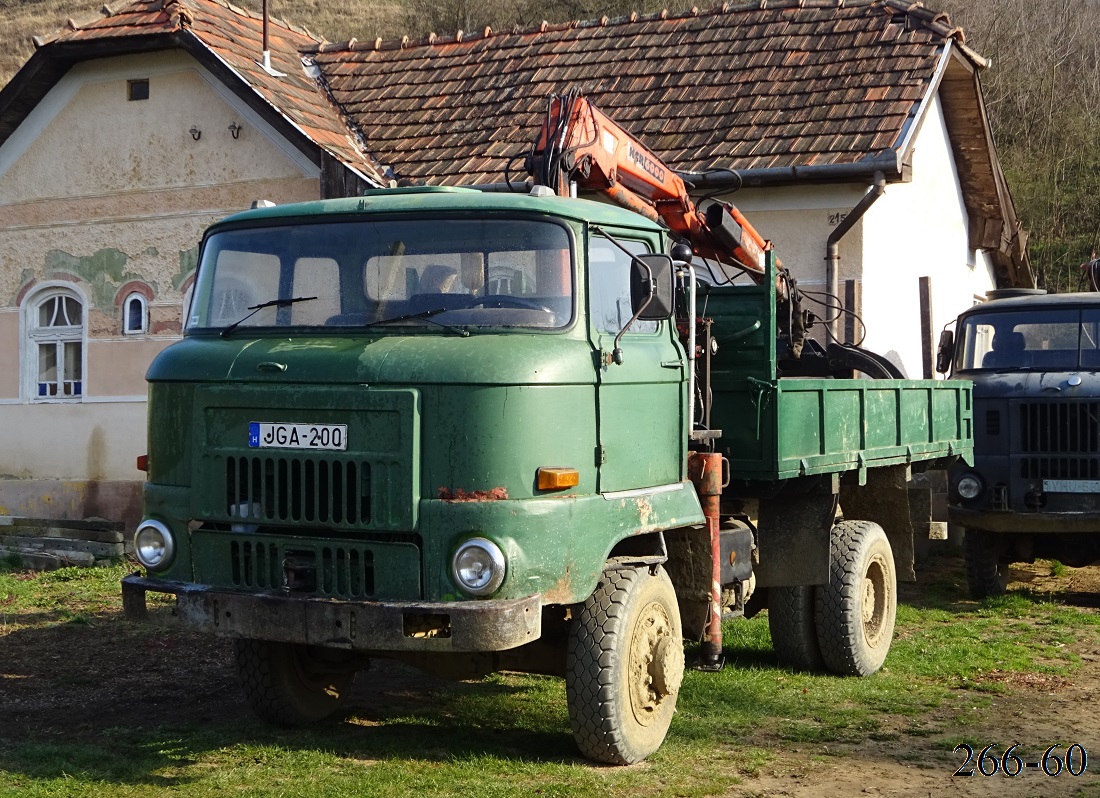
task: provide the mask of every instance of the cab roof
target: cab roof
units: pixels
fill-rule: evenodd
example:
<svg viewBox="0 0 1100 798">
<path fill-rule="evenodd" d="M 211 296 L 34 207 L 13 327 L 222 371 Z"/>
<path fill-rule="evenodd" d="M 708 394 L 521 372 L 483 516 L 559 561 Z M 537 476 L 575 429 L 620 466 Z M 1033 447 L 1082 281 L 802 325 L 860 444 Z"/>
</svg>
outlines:
<svg viewBox="0 0 1100 798">
<path fill-rule="evenodd" d="M 230 216 L 215 225 L 285 220 L 291 218 L 306 220 L 310 217 L 343 216 L 366 214 L 416 213 L 514 212 L 545 214 L 576 221 L 656 231 L 665 229 L 645 217 L 612 204 L 583 199 L 504 192 L 487 192 L 466 188 L 432 186 L 368 190 L 362 196 L 305 202 L 257 208 Z"/>
<path fill-rule="evenodd" d="M 1008 311 L 1026 311 L 1044 308 L 1057 308 L 1066 309 L 1084 307 L 1100 308 L 1100 293 L 1092 292 L 1081 292 L 1079 293 L 1045 294 L 1034 294 L 992 299 L 969 308 L 962 315 L 967 316 L 977 313 Z"/>
</svg>

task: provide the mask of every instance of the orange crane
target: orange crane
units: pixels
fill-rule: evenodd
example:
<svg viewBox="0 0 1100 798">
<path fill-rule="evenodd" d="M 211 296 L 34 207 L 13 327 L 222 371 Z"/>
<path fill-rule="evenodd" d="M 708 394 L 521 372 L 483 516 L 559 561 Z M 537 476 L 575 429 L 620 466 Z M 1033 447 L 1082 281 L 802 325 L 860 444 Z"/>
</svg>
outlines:
<svg viewBox="0 0 1100 798">
<path fill-rule="evenodd" d="M 655 154 L 577 92 L 572 91 L 551 98 L 546 118 L 526 163 L 527 170 L 538 182 L 551 188 L 561 196 L 570 196 L 570 184 L 575 182 L 579 188 L 603 193 L 618 204 L 665 225 L 689 243 L 694 254 L 743 270 L 759 281 L 764 276 L 764 256 L 771 246 L 735 207 L 727 203 L 712 202 L 702 213 L 689 194 L 687 184 Z"/>
<path fill-rule="evenodd" d="M 773 248 L 732 204 L 712 200 L 702 211 L 690 196 L 687 183 L 656 155 L 574 89 L 550 98 L 546 117 L 524 165 L 537 184 L 545 185 L 562 197 L 571 196 L 573 183 L 580 189 L 599 192 L 620 205 L 662 224 L 687 243 L 694 255 L 746 273 L 758 284 L 765 276 L 765 254 Z M 856 369 L 873 378 L 901 378 L 900 370 L 886 358 L 853 345 L 832 341 L 824 348 L 806 334 L 816 320 L 815 314 L 802 309 L 802 296 L 793 277 L 776 258 L 776 286 L 781 340 L 780 371 L 791 376 L 841 376 Z"/>
</svg>

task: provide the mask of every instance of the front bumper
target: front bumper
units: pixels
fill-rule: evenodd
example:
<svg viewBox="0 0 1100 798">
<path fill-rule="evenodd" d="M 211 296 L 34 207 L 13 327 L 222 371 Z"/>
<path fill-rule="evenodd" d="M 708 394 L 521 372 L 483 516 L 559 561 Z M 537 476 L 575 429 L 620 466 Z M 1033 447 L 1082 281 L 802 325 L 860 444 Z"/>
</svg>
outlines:
<svg viewBox="0 0 1100 798">
<path fill-rule="evenodd" d="M 996 533 L 1024 533 L 1045 534 L 1095 532 L 1100 528 L 1100 513 L 1092 512 L 1071 512 L 1055 513 L 1002 511 L 982 509 L 968 509 L 951 505 L 949 509 L 949 517 L 952 522 L 967 528 L 973 528 Z"/>
<path fill-rule="evenodd" d="M 314 645 L 361 651 L 474 652 L 507 650 L 537 640 L 541 634 L 541 604 L 539 594 L 519 599 L 427 603 L 358 601 L 267 593 L 247 593 L 195 584 L 149 579 L 134 573 L 122 579 L 122 592 L 125 615 L 132 620 L 147 620 L 147 591 L 175 595 L 175 604 L 167 622 L 188 629 L 225 636 Z"/>
</svg>

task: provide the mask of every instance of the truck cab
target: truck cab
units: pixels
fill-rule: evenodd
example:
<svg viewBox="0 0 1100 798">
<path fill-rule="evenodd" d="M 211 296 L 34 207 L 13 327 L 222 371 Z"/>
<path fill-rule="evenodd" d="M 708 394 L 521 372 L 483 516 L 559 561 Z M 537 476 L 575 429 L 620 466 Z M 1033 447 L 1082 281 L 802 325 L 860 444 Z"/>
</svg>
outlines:
<svg viewBox="0 0 1100 798">
<path fill-rule="evenodd" d="M 949 509 L 951 521 L 964 529 L 969 590 L 976 599 L 1004 591 L 1008 564 L 1040 558 L 1057 559 L 1069 565 L 1085 565 L 1100 558 L 1100 348 L 1100 293 L 1050 295 L 1034 290 L 1002 290 L 959 316 L 955 332 L 941 340 L 939 368 L 974 383 L 974 464 L 957 463 L 949 473 Z"/>
</svg>

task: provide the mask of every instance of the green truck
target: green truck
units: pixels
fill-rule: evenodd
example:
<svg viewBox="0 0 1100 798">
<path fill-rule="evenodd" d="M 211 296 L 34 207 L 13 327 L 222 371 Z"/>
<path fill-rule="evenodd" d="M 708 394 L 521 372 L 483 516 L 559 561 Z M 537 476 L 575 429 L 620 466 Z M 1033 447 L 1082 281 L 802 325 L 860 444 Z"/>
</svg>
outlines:
<svg viewBox="0 0 1100 798">
<path fill-rule="evenodd" d="M 773 255 L 761 283 L 731 284 L 693 266 L 662 225 L 612 204 L 554 196 L 423 188 L 369 190 L 361 197 L 254 209 L 216 223 L 205 234 L 184 338 L 160 354 L 150 367 L 147 481 L 134 550 L 145 571 L 123 579 L 125 612 L 235 639 L 237 664 L 250 707 L 268 721 L 294 726 L 337 714 L 355 676 L 374 658 L 392 658 L 447 677 L 470 678 L 501 670 L 563 675 L 574 736 L 583 755 L 609 764 L 639 762 L 661 745 L 672 717 L 688 653 L 699 668 L 721 668 L 723 619 L 767 610 L 781 664 L 864 676 L 879 669 L 892 639 L 897 578 L 912 578 L 913 537 L 926 531 L 929 500 L 908 481 L 913 472 L 971 457 L 971 388 L 967 382 L 802 376 L 791 354 Z M 150 591 L 171 605 L 170 615 L 148 611 Z"/>
</svg>

